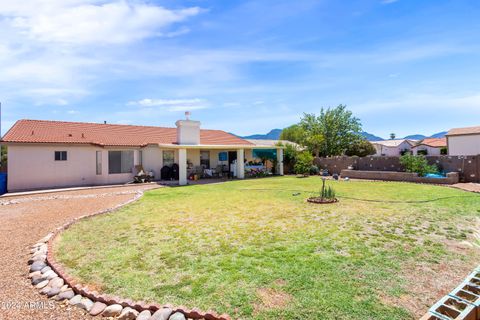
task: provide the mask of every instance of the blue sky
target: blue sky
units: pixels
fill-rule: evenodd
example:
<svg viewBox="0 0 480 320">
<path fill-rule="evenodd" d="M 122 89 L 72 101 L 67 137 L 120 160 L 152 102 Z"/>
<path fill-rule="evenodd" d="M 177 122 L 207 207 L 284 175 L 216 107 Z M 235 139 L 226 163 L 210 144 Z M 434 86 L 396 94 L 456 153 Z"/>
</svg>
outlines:
<svg viewBox="0 0 480 320">
<path fill-rule="evenodd" d="M 399 136 L 415 133 L 429 134 L 459 126 L 480 125 L 480 2 L 457 0 L 363 0 L 353 1 L 319 0 L 286 1 L 282 0 L 228 1 L 188 0 L 181 1 L 35 0 L 16 1 L 0 0 L 0 99 L 3 103 L 2 134 L 17 120 L 24 118 L 100 122 L 170 126 L 188 110 L 206 128 L 221 129 L 239 134 L 260 133 L 297 123 L 303 112 L 317 113 L 321 108 L 345 103 L 362 121 L 364 130 L 385 137 L 394 132 Z"/>
</svg>

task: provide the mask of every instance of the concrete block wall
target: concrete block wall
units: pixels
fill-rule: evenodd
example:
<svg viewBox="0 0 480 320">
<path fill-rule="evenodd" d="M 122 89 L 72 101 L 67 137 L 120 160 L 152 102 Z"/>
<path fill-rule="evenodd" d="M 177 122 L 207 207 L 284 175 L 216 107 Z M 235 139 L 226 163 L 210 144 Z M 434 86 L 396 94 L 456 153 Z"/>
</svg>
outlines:
<svg viewBox="0 0 480 320">
<path fill-rule="evenodd" d="M 399 157 L 379 157 L 375 156 L 363 157 L 357 157 L 337 156 L 339 157 L 315 158 L 315 164 L 321 169 L 327 169 L 330 174 L 336 173 L 340 174 L 342 170 L 347 169 L 351 165 L 355 170 L 372 171 L 386 171 L 405 172 L 405 168 L 399 163 Z M 427 156 L 427 160 L 430 164 L 434 164 L 438 166 L 440 171 L 449 172 L 458 172 L 460 182 L 471 182 L 480 183 L 480 156 Z"/>
</svg>

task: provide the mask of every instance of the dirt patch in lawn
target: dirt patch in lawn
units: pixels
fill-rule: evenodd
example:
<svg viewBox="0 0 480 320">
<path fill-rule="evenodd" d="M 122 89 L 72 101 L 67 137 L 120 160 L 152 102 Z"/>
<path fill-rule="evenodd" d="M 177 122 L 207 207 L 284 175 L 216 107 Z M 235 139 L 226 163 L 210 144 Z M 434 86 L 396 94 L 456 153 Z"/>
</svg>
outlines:
<svg viewBox="0 0 480 320">
<path fill-rule="evenodd" d="M 291 295 L 285 292 L 278 289 L 266 288 L 261 288 L 257 290 L 257 295 L 261 302 L 255 304 L 254 308 L 256 313 L 263 311 L 275 309 L 284 309 L 293 299 Z"/>
<path fill-rule="evenodd" d="M 381 295 L 380 298 L 384 304 L 393 306 L 402 307 L 408 310 L 416 318 L 420 318 L 433 304 L 452 290 L 462 282 L 465 278 L 477 266 L 471 262 L 469 263 L 458 259 L 445 262 L 441 262 L 437 264 L 416 261 L 403 268 L 401 272 L 403 277 L 408 284 L 405 289 L 408 292 L 399 296 L 393 296 Z"/>
</svg>

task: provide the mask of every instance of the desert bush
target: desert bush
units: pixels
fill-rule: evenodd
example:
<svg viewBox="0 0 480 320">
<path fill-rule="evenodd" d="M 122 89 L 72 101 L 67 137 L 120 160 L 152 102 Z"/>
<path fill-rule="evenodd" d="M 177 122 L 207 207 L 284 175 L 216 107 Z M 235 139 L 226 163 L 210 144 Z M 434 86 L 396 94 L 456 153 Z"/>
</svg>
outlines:
<svg viewBox="0 0 480 320">
<path fill-rule="evenodd" d="M 302 174 L 306 177 L 310 172 L 310 170 L 312 166 L 313 161 L 313 157 L 311 153 L 307 151 L 305 151 L 298 154 L 294 168 L 296 174 Z"/>
<path fill-rule="evenodd" d="M 436 165 L 429 165 L 425 157 L 426 156 L 416 156 L 408 154 L 400 157 L 400 162 L 405 168 L 407 172 L 411 172 L 418 173 L 419 176 L 424 176 L 429 173 L 437 173 L 438 169 Z"/>
</svg>

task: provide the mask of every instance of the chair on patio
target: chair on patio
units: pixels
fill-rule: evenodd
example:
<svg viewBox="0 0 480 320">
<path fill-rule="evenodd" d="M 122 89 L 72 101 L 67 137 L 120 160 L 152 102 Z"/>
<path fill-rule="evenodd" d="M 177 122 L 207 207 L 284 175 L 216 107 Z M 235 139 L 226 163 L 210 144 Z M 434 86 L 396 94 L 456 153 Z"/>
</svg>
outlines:
<svg viewBox="0 0 480 320">
<path fill-rule="evenodd" d="M 216 178 L 221 178 L 223 175 L 224 168 L 223 167 L 225 166 L 221 165 L 217 165 L 217 167 L 213 170 L 212 174 L 213 172 L 212 176 Z"/>
</svg>

